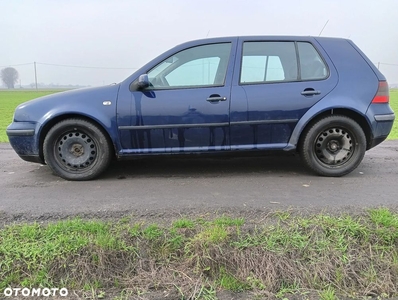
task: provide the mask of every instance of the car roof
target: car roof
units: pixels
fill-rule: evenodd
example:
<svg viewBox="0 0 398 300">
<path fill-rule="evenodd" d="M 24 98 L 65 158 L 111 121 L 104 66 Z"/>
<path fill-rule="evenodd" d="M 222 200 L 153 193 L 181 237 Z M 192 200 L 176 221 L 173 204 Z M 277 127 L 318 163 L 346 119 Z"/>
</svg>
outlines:
<svg viewBox="0 0 398 300">
<path fill-rule="evenodd" d="M 330 40 L 328 41 L 335 40 L 348 40 L 348 39 L 337 37 L 318 37 L 314 36 L 284 35 L 246 35 L 244 36 L 232 36 L 218 37 L 199 39 L 188 41 L 181 44 L 175 46 L 173 49 L 177 49 L 181 47 L 181 49 L 184 47 L 189 47 L 197 45 L 210 43 L 231 42 L 240 40 L 249 41 L 259 41 L 264 40 L 273 41 L 271 40 L 278 41 L 312 41 L 317 40 L 318 42 L 322 42 L 322 40 Z"/>
</svg>

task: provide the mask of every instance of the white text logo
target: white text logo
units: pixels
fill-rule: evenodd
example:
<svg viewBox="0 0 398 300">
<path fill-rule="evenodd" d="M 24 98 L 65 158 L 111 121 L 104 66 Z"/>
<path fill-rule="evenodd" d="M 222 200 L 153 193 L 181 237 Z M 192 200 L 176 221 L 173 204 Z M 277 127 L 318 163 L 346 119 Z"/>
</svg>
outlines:
<svg viewBox="0 0 398 300">
<path fill-rule="evenodd" d="M 6 288 L 4 291 L 4 296 L 8 297 L 15 296 L 21 296 L 25 297 L 36 296 L 45 296 L 43 297 L 58 296 L 64 297 L 68 296 L 68 290 L 65 288 L 30 288 Z"/>
</svg>

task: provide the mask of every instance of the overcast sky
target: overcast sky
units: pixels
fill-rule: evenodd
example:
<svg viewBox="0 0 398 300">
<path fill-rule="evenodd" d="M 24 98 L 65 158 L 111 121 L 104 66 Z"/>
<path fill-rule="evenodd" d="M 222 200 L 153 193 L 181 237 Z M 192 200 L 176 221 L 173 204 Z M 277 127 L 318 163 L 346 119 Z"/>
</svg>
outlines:
<svg viewBox="0 0 398 300">
<path fill-rule="evenodd" d="M 246 35 L 309 35 L 318 36 L 326 22 L 329 20 L 321 36 L 343 37 L 352 39 L 376 65 L 380 62 L 380 69 L 386 76 L 390 84 L 398 84 L 398 0 L 227 0 L 168 0 L 139 1 L 133 0 L 30 0 L 0 0 L 0 67 L 13 66 L 19 71 L 22 86 L 34 82 L 34 73 L 33 62 L 37 62 L 38 82 L 60 84 L 102 85 L 121 81 L 143 64 L 177 44 L 190 40 L 208 37 Z M 96 69 L 53 66 L 44 64 L 116 68 L 122 69 Z M 29 65 L 16 66 L 25 63 Z"/>
</svg>

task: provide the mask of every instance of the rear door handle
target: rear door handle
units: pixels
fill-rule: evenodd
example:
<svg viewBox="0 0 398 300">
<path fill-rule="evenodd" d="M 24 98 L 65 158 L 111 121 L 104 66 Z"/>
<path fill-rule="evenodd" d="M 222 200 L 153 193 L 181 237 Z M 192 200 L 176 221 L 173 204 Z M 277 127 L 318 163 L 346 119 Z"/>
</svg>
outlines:
<svg viewBox="0 0 398 300">
<path fill-rule="evenodd" d="M 208 102 L 213 102 L 226 101 L 227 99 L 227 97 L 223 97 L 219 95 L 212 95 L 208 98 L 207 99 Z"/>
<path fill-rule="evenodd" d="M 321 93 L 322 92 L 317 90 L 311 89 L 306 90 L 308 89 L 305 90 L 301 92 L 301 95 L 306 96 L 320 95 Z"/>
</svg>

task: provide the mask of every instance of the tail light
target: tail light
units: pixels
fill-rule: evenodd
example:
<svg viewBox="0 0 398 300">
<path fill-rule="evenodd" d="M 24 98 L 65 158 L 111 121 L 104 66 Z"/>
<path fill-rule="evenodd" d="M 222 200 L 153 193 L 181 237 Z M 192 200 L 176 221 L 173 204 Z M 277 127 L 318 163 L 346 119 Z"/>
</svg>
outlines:
<svg viewBox="0 0 398 300">
<path fill-rule="evenodd" d="M 377 104 L 384 104 L 389 103 L 389 87 L 387 82 L 385 81 L 379 81 L 379 84 L 377 92 L 375 96 L 372 101 L 372 103 Z"/>
</svg>

